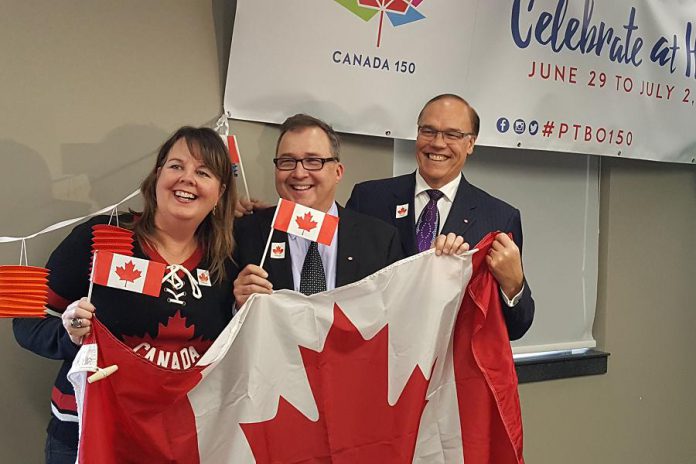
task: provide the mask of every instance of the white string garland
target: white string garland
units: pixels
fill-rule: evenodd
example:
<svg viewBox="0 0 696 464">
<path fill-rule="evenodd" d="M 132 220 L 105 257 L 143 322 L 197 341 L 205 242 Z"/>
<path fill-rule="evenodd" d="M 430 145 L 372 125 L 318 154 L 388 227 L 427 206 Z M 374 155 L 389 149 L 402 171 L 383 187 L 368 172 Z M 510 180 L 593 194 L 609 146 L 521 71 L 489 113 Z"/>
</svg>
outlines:
<svg viewBox="0 0 696 464">
<path fill-rule="evenodd" d="M 0 243 L 21 242 L 19 265 L 27 265 L 28 261 L 26 241 L 41 235 L 58 230 L 83 221 L 91 217 L 110 212 L 113 218 L 115 214 L 116 221 L 118 225 L 117 207 L 141 193 L 139 189 L 133 192 L 114 205 L 110 205 L 88 215 L 76 218 L 65 220 L 51 225 L 35 233 L 22 237 L 14 237 L 8 236 L 0 237 Z"/>
</svg>

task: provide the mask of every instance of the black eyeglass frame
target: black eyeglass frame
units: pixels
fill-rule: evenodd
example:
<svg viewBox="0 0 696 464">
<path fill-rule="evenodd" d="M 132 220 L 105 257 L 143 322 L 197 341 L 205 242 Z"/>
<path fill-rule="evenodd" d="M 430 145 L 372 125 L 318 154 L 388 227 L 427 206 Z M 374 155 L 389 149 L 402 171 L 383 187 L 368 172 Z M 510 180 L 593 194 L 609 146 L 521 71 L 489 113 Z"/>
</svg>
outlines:
<svg viewBox="0 0 696 464">
<path fill-rule="evenodd" d="M 305 170 L 310 171 L 319 171 L 323 169 L 324 166 L 327 162 L 338 161 L 340 160 L 336 157 L 329 157 L 325 158 L 315 157 L 309 157 L 301 159 L 297 159 L 290 157 L 283 157 L 279 158 L 274 158 L 273 162 L 276 168 L 281 171 L 293 171 L 296 167 L 299 162 Z M 293 162 L 292 168 L 282 168 L 278 166 L 280 162 Z M 321 162 L 321 166 L 315 167 L 308 167 L 305 163 L 306 161 L 315 162 Z"/>
<path fill-rule="evenodd" d="M 422 137 L 427 140 L 432 140 L 436 139 L 439 134 L 442 134 L 444 140 L 449 141 L 460 141 L 469 136 L 473 136 L 476 134 L 469 132 L 464 132 L 456 130 L 438 130 L 433 128 L 429 126 L 422 126 L 418 126 L 418 135 Z"/>
</svg>

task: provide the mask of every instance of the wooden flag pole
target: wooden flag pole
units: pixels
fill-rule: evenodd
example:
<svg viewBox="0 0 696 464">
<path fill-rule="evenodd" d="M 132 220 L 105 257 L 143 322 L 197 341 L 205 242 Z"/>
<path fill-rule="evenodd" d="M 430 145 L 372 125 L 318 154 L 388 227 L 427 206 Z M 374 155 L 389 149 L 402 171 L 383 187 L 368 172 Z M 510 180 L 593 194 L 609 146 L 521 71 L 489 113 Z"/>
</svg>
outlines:
<svg viewBox="0 0 696 464">
<path fill-rule="evenodd" d="M 99 252 L 99 250 L 95 250 L 93 255 L 92 262 L 92 266 L 90 274 L 90 281 L 88 290 L 87 301 L 91 303 L 91 299 L 93 287 L 93 281 L 95 269 L 96 268 L 97 256 Z"/>
</svg>

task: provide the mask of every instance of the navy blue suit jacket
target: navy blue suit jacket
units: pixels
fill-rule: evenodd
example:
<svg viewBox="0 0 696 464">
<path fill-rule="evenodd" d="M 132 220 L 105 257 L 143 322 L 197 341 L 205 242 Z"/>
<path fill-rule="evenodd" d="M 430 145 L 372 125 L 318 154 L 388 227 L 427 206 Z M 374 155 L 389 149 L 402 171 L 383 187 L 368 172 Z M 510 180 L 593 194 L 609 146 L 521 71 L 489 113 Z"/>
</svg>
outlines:
<svg viewBox="0 0 696 464">
<path fill-rule="evenodd" d="M 403 258 L 398 232 L 391 226 L 368 216 L 339 207 L 338 241 L 335 284 L 338 287 L 355 282 Z M 275 211 L 273 207 L 242 217 L 235 222 L 235 231 L 236 244 L 235 261 L 240 269 L 247 265 L 260 263 Z M 276 260 L 268 255 L 263 267 L 269 274 L 268 280 L 272 283 L 274 289 L 294 289 L 289 248 L 286 247 L 285 258 Z M 287 233 L 273 229 L 272 242 L 287 243 Z"/>
<path fill-rule="evenodd" d="M 452 232 L 463 237 L 473 247 L 488 233 L 497 231 L 512 233 L 513 239 L 521 251 L 523 242 L 520 213 L 517 209 L 472 185 L 463 176 L 447 219 L 442 228 L 442 234 Z M 418 253 L 415 234 L 414 202 L 416 181 L 414 173 L 391 178 L 364 182 L 356 184 L 345 207 L 380 219 L 395 226 L 399 230 L 404 256 L 410 256 Z M 529 284 L 525 281 L 524 291 L 520 300 L 514 308 L 509 308 L 503 300 L 502 305 L 510 339 L 514 340 L 522 337 L 530 327 L 534 316 L 534 305 Z M 398 219 L 396 213 L 397 206 L 408 204 L 408 215 Z"/>
</svg>

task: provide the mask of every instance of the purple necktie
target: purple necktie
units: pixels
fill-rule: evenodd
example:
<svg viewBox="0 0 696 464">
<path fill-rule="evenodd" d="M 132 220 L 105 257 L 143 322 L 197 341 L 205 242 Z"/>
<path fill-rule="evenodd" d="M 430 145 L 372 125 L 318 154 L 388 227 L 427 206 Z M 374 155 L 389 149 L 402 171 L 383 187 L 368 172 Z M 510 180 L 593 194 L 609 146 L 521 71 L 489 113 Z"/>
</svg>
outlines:
<svg viewBox="0 0 696 464">
<path fill-rule="evenodd" d="M 416 224 L 416 239 L 419 252 L 427 250 L 430 248 L 437 234 L 439 223 L 439 214 L 437 206 L 438 200 L 443 196 L 443 192 L 433 189 L 426 191 L 430 199 L 421 213 Z"/>
</svg>

